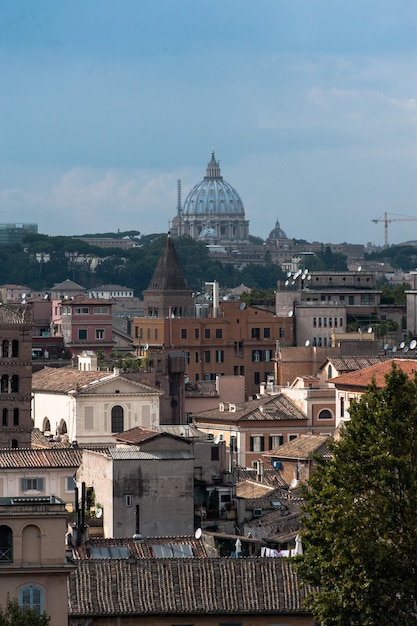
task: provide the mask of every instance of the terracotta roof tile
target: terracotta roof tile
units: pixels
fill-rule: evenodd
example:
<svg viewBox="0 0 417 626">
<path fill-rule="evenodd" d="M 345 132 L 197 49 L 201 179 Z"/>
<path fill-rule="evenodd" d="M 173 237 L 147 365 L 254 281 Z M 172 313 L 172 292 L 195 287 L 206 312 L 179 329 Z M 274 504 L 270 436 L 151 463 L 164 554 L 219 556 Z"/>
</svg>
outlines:
<svg viewBox="0 0 417 626">
<path fill-rule="evenodd" d="M 360 388 L 364 390 L 369 386 L 374 378 L 377 388 L 383 388 L 386 383 L 386 377 L 392 370 L 393 364 L 407 374 L 411 378 L 415 377 L 417 370 L 417 359 L 389 359 L 379 364 L 339 376 L 329 380 L 337 387 L 351 387 Z"/>
<path fill-rule="evenodd" d="M 68 392 L 84 386 L 96 381 L 100 381 L 113 376 L 113 374 L 108 372 L 103 372 L 83 371 L 71 368 L 56 368 L 46 367 L 41 370 L 33 374 L 32 381 L 32 389 L 35 391 L 51 391 L 68 393 Z"/>
<path fill-rule="evenodd" d="M 199 413 L 193 413 L 191 417 L 198 423 L 200 419 L 212 419 L 219 422 L 262 421 L 307 420 L 306 414 L 284 394 L 279 394 L 274 396 L 266 396 L 240 404 L 235 405 L 236 411 L 226 410 L 222 411 L 218 408 L 209 410 Z"/>
<path fill-rule="evenodd" d="M 269 457 L 299 459 L 311 459 L 315 454 L 328 455 L 328 450 L 327 443 L 330 438 L 326 435 L 307 435 L 301 435 L 297 438 L 280 446 L 273 450 L 263 453 L 262 456 Z"/>
<path fill-rule="evenodd" d="M 69 467 L 74 468 L 79 467 L 82 461 L 82 450 L 76 448 L 56 449 L 22 449 L 0 449 L 0 469 L 21 468 L 60 468 Z"/>
<path fill-rule="evenodd" d="M 307 614 L 304 605 L 306 595 L 312 588 L 301 584 L 288 559 L 251 557 L 247 558 L 168 559 L 112 560 L 82 561 L 70 575 L 68 585 L 69 617 L 81 616 L 88 617 L 120 614 L 125 615 L 142 615 L 239 614 Z"/>
</svg>

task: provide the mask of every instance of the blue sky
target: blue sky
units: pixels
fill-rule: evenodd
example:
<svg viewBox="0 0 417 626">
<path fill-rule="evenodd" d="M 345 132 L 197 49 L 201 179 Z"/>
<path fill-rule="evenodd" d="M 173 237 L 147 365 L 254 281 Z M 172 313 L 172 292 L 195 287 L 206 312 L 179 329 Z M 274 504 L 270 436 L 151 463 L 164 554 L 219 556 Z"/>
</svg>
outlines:
<svg viewBox="0 0 417 626">
<path fill-rule="evenodd" d="M 370 221 L 388 212 L 391 218 L 417 217 L 417 3 L 413 0 L 174 0 L 0 0 L 0 222 L 38 222 L 40 232 L 53 235 L 135 229 L 145 234 L 167 231 L 176 212 L 177 180 L 181 179 L 183 196 L 202 179 L 213 148 L 220 163 L 223 176 L 242 195 L 251 234 L 266 238 L 278 219 L 288 236 L 312 241 L 384 244 L 383 224 Z M 417 222 L 400 221 L 389 224 L 390 244 L 417 238 Z"/>
</svg>

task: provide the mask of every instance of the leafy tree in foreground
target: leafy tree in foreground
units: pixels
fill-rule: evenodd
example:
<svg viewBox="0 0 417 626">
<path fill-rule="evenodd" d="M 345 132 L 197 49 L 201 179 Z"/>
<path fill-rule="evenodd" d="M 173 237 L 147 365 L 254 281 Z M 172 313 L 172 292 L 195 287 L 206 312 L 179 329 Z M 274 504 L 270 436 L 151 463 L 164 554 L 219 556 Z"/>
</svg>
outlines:
<svg viewBox="0 0 417 626">
<path fill-rule="evenodd" d="M 9 597 L 7 599 L 5 610 L 0 605 L 0 626 L 48 626 L 50 619 L 46 614 L 39 615 L 34 609 L 25 608 L 21 608 L 17 600 Z"/>
<path fill-rule="evenodd" d="M 351 419 L 346 425 L 339 440 L 331 444 L 332 456 L 330 461 L 318 459 L 315 471 L 304 490 L 305 510 L 303 537 L 305 552 L 296 565 L 303 581 L 319 586 L 318 591 L 310 596 L 310 606 L 316 619 L 326 626 L 391 626 L 398 624 L 409 626 L 417 624 L 417 375 L 411 381 L 402 370 L 394 366 L 386 379 L 386 386 L 379 390 L 373 382 L 360 401 L 350 407 Z"/>
</svg>

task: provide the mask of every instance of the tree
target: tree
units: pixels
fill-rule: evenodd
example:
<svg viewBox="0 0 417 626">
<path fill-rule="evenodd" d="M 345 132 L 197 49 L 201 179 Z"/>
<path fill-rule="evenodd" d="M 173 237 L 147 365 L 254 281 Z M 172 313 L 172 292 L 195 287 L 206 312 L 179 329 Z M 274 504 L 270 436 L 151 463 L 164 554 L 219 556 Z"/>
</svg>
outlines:
<svg viewBox="0 0 417 626">
<path fill-rule="evenodd" d="M 0 626 L 48 626 L 50 619 L 45 613 L 41 614 L 37 613 L 34 609 L 26 608 L 21 608 L 16 598 L 11 599 L 8 595 L 5 610 L 0 605 Z"/>
<path fill-rule="evenodd" d="M 415 626 L 417 620 L 417 374 L 411 380 L 400 368 L 394 367 L 386 378 L 386 386 L 379 390 L 373 382 L 359 401 L 350 406 L 351 419 L 347 422 L 339 440 L 331 444 L 331 460 L 318 459 L 313 474 L 304 489 L 305 511 L 303 538 L 305 553 L 296 564 L 302 579 L 318 587 L 318 591 L 312 594 L 309 603 L 315 618 L 326 626 L 391 626 L 395 624 Z"/>
</svg>

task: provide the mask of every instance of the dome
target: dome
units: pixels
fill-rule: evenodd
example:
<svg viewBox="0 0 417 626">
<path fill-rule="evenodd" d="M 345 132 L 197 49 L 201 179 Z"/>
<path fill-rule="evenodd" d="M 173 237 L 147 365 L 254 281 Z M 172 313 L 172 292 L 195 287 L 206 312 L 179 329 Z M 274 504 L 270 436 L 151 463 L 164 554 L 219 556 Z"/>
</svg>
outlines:
<svg viewBox="0 0 417 626">
<path fill-rule="evenodd" d="M 183 211 L 184 216 L 189 215 L 224 215 L 231 214 L 244 216 L 244 209 L 242 201 L 239 195 L 233 187 L 222 178 L 219 163 L 215 159 L 214 152 L 212 152 L 211 160 L 208 164 L 205 177 L 201 182 L 194 186 L 186 198 Z"/>
<path fill-rule="evenodd" d="M 210 239 L 217 238 L 217 233 L 215 229 L 210 227 L 207 227 L 201 231 L 200 236 L 199 234 L 199 239 Z"/>
<path fill-rule="evenodd" d="M 270 233 L 268 239 L 270 240 L 287 239 L 287 236 L 280 226 L 279 222 L 277 219 L 275 226 L 275 227 Z"/>
</svg>

